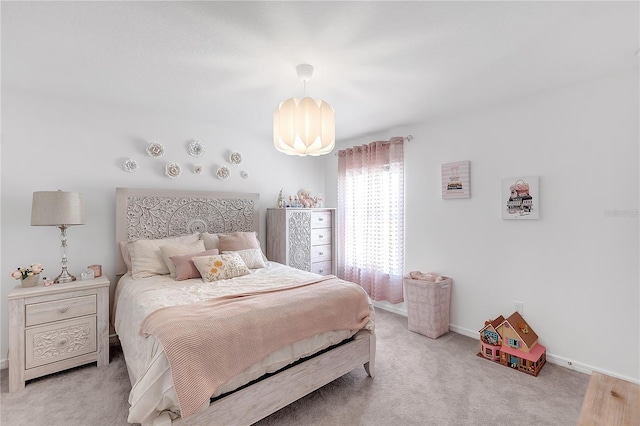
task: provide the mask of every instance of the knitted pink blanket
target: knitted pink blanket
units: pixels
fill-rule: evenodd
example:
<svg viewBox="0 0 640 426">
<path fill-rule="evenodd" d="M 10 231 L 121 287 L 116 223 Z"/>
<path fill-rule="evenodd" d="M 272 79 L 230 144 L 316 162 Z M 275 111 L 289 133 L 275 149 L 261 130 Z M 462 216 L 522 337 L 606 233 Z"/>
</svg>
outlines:
<svg viewBox="0 0 640 426">
<path fill-rule="evenodd" d="M 141 325 L 140 334 L 144 336 L 153 335 L 159 340 L 163 347 L 171 367 L 174 385 L 183 419 L 190 416 L 222 385 L 251 365 L 282 347 L 324 332 L 335 330 L 359 330 L 367 324 L 369 312 L 367 295 L 360 286 L 329 276 L 273 290 L 259 291 L 216 298 L 193 304 L 162 308 L 149 314 Z"/>
</svg>

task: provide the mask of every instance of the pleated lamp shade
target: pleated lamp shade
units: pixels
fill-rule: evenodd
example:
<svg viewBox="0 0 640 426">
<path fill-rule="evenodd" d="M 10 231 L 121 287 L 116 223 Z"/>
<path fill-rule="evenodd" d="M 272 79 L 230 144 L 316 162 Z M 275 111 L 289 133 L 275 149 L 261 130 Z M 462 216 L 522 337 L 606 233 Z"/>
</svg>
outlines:
<svg viewBox="0 0 640 426">
<path fill-rule="evenodd" d="M 327 154 L 335 148 L 335 119 L 333 107 L 321 100 L 316 100 L 309 97 L 305 97 L 301 99 L 292 98 L 282 102 L 274 113 L 274 145 L 277 150 L 285 154 L 303 156 L 309 155 L 316 156 Z"/>
</svg>

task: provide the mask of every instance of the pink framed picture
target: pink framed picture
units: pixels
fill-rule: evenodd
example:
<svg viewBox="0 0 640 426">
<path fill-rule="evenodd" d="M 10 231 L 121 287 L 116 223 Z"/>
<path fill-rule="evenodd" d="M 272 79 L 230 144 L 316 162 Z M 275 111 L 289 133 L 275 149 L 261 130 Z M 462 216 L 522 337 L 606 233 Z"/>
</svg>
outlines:
<svg viewBox="0 0 640 426">
<path fill-rule="evenodd" d="M 458 161 L 460 162 L 447 163 L 441 165 L 442 179 L 442 199 L 449 199 L 470 198 L 470 161 Z"/>
</svg>

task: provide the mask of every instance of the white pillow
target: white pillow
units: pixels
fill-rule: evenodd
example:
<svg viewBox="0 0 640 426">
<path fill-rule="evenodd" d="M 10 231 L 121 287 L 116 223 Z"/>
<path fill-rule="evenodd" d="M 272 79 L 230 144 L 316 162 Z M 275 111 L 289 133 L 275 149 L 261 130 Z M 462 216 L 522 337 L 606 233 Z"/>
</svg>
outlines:
<svg viewBox="0 0 640 426">
<path fill-rule="evenodd" d="M 204 282 L 209 282 L 219 280 L 227 279 L 251 273 L 244 263 L 240 255 L 234 252 L 220 255 L 201 256 L 193 257 L 192 260 L 200 273 Z"/>
<path fill-rule="evenodd" d="M 248 268 L 253 269 L 257 269 L 267 267 L 263 258 L 263 254 L 260 248 L 256 248 L 254 249 L 248 249 L 233 251 L 223 251 L 222 254 L 233 253 L 237 253 L 242 259 Z"/>
<path fill-rule="evenodd" d="M 127 242 L 128 241 L 121 241 L 118 243 L 121 251 L 121 254 L 127 270 L 127 272 L 131 272 L 132 268 L 131 263 L 131 257 L 128 249 Z"/>
<path fill-rule="evenodd" d="M 201 234 L 201 240 L 203 240 L 205 245 L 205 250 L 218 249 L 219 247 L 219 238 L 217 234 L 213 233 L 206 232 Z"/>
<path fill-rule="evenodd" d="M 160 246 L 160 249 L 165 263 L 169 270 L 169 276 L 176 278 L 176 268 L 174 263 L 169 257 L 175 256 L 201 252 L 205 251 L 204 241 L 199 240 L 193 243 L 183 244 L 175 244 Z"/>
<path fill-rule="evenodd" d="M 160 248 L 162 246 L 172 244 L 183 244 L 192 243 L 198 241 L 199 237 L 198 232 L 191 235 L 176 237 L 171 237 L 160 239 L 128 241 L 127 245 L 131 258 L 132 277 L 135 279 L 147 277 L 155 275 L 166 275 L 170 272 L 163 258 Z"/>
</svg>

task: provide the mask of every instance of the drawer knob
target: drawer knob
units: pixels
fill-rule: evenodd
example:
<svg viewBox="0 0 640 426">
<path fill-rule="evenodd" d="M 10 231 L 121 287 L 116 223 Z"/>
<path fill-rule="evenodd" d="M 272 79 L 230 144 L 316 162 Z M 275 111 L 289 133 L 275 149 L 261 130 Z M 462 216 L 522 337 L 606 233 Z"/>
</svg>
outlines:
<svg viewBox="0 0 640 426">
<path fill-rule="evenodd" d="M 324 272 L 324 269 L 320 269 L 319 272 L 320 274 Z"/>
<path fill-rule="evenodd" d="M 317 220 L 322 221 L 323 221 L 323 218 L 320 218 Z"/>
<path fill-rule="evenodd" d="M 64 306 L 62 307 L 61 307 L 59 311 L 60 313 L 64 313 L 68 311 L 68 307 Z"/>
<path fill-rule="evenodd" d="M 319 252 L 319 255 L 323 255 L 324 253 L 323 252 Z"/>
<path fill-rule="evenodd" d="M 323 235 L 321 234 L 320 233 L 319 238 L 323 238 Z"/>
</svg>

